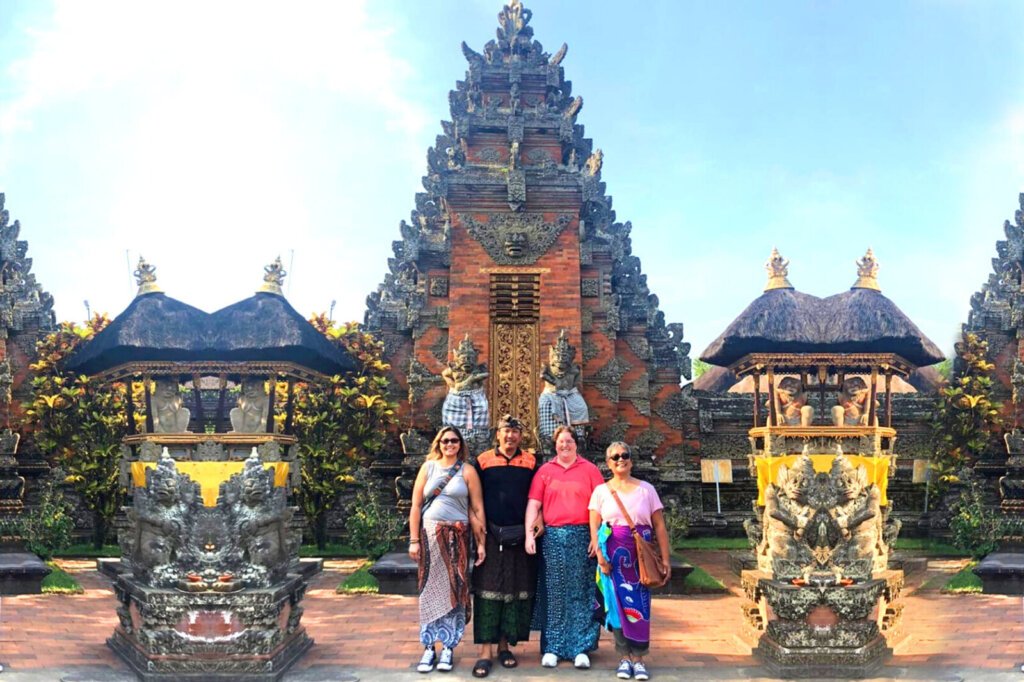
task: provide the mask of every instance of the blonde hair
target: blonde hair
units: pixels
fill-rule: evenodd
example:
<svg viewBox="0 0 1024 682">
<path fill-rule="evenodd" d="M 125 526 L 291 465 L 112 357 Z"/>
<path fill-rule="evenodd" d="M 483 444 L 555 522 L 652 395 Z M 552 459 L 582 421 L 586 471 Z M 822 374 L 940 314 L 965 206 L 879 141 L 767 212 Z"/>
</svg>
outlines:
<svg viewBox="0 0 1024 682">
<path fill-rule="evenodd" d="M 468 455 L 466 442 L 460 431 L 455 426 L 446 425 L 440 429 L 434 438 L 426 458 L 428 460 L 443 459 L 440 441 L 444 435 L 449 432 L 453 433 L 459 438 L 460 444 L 459 451 L 456 458 L 460 461 L 465 461 Z"/>
</svg>

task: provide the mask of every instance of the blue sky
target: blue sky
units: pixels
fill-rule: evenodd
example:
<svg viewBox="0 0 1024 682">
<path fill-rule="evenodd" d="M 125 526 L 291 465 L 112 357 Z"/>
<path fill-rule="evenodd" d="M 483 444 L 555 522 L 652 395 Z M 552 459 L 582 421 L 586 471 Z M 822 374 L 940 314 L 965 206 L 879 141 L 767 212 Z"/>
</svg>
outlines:
<svg viewBox="0 0 1024 682">
<path fill-rule="evenodd" d="M 856 279 L 854 262 L 870 245 L 879 259 L 881 288 L 941 347 L 949 351 L 972 295 L 988 276 L 1004 219 L 1012 219 L 1024 181 L 1024 3 L 1016 2 L 623 2 L 529 1 L 536 37 L 550 53 L 567 41 L 566 75 L 586 102 L 578 120 L 604 154 L 603 176 L 620 220 L 633 221 L 633 247 L 669 321 L 683 321 L 695 357 L 764 287 L 763 264 L 774 245 L 791 261 L 790 279 L 799 290 L 822 296 L 843 291 Z M 288 297 L 302 313 L 335 308 L 337 319 L 361 319 L 366 295 L 381 281 L 400 220 L 408 217 L 425 168 L 425 153 L 447 117 L 447 93 L 466 71 L 460 40 L 479 50 L 494 34 L 500 1 L 246 2 L 49 2 L 6 0 L 0 7 L 0 187 L 13 218 L 20 219 L 38 279 L 55 297 L 59 319 L 82 319 L 86 298 L 94 311 L 121 312 L 135 292 L 130 273 L 140 253 L 157 266 L 160 282 L 169 294 L 210 311 L 247 296 L 258 286 L 264 265 L 280 253 L 290 271 Z"/>
</svg>

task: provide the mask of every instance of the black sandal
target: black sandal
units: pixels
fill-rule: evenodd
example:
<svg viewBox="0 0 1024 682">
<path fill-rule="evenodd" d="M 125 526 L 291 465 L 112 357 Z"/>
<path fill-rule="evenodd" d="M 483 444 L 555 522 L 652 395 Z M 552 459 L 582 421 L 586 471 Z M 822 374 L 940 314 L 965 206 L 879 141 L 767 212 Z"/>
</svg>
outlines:
<svg viewBox="0 0 1024 682">
<path fill-rule="evenodd" d="M 498 659 L 503 667 L 509 669 L 517 667 L 518 663 L 513 653 L 509 650 L 498 650 Z"/>
<path fill-rule="evenodd" d="M 474 665 L 472 673 L 474 677 L 481 678 L 487 677 L 491 671 L 492 665 L 492 661 L 488 659 L 479 659 Z"/>
</svg>

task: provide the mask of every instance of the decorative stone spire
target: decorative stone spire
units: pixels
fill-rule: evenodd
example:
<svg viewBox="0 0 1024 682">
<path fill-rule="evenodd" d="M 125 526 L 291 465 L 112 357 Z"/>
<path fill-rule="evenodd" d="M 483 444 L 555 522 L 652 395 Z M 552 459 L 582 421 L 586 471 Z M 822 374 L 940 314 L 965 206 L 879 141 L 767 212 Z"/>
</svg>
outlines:
<svg viewBox="0 0 1024 682">
<path fill-rule="evenodd" d="M 265 266 L 264 282 L 257 293 L 268 293 L 283 296 L 282 284 L 287 273 L 283 268 L 280 256 L 278 256 L 273 263 Z"/>
<path fill-rule="evenodd" d="M 789 261 L 784 259 L 774 246 L 771 255 L 765 265 L 769 278 L 764 290 L 765 292 L 777 289 L 792 289 L 794 288 L 788 280 L 788 269 Z"/>
<path fill-rule="evenodd" d="M 153 293 L 162 293 L 163 291 L 156 282 L 157 278 L 155 273 L 156 267 L 150 264 L 140 255 L 137 268 L 134 272 L 138 287 L 137 296 Z"/>
<path fill-rule="evenodd" d="M 879 267 L 878 263 L 874 256 L 872 249 L 868 248 L 866 254 L 860 259 L 856 261 L 858 278 L 851 289 L 868 289 L 877 291 L 881 290 L 877 280 L 877 274 Z"/>
</svg>

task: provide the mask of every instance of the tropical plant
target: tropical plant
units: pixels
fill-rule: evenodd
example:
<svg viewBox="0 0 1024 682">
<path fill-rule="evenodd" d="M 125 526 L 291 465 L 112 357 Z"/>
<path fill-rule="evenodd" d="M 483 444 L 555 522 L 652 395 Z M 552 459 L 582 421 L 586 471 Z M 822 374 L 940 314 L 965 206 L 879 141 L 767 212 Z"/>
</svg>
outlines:
<svg viewBox="0 0 1024 682">
<path fill-rule="evenodd" d="M 397 512 L 393 499 L 387 499 L 391 496 L 383 495 L 367 482 L 365 486 L 358 493 L 348 508 L 345 527 L 349 545 L 354 549 L 366 554 L 370 559 L 376 559 L 388 551 L 404 530 L 406 520 Z"/>
<path fill-rule="evenodd" d="M 122 383 L 105 384 L 84 375 L 76 375 L 66 370 L 66 362 L 76 349 L 109 324 L 109 317 L 97 314 L 82 327 L 73 322 L 62 322 L 55 331 L 37 343 L 37 361 L 29 366 L 33 372 L 31 400 L 25 404 L 26 429 L 38 448 L 51 462 L 66 472 L 65 480 L 80 497 L 84 506 L 93 514 L 93 542 L 96 547 L 102 546 L 108 535 L 113 519 L 120 507 L 125 492 L 119 482 L 119 447 L 127 428 L 125 405 L 126 386 Z"/>
<path fill-rule="evenodd" d="M 953 515 L 950 521 L 951 540 L 955 546 L 968 552 L 975 558 L 981 558 L 996 548 L 999 539 L 1003 534 L 1004 528 L 999 514 L 987 504 L 980 484 L 972 479 L 967 482 L 957 501 L 953 505 Z"/>
<path fill-rule="evenodd" d="M 940 389 L 932 426 L 935 449 L 931 461 L 935 484 L 940 493 L 951 484 L 960 482 L 963 472 L 973 464 L 977 457 L 989 448 L 998 447 L 1004 426 L 1000 411 L 1002 406 L 990 398 L 994 365 L 988 361 L 988 343 L 976 334 L 965 332 L 961 341 L 954 346 L 957 355 L 955 376 L 949 384 Z"/>
<path fill-rule="evenodd" d="M 71 542 L 71 535 L 74 528 L 74 520 L 71 515 L 72 504 L 65 498 L 60 486 L 63 476 L 59 471 L 55 471 L 55 475 L 48 476 L 43 479 L 38 503 L 30 510 L 14 518 L 16 526 L 15 533 L 25 541 L 27 549 L 45 559 L 50 559 L 57 552 L 69 546 Z"/>
<path fill-rule="evenodd" d="M 312 527 L 315 544 L 322 549 L 327 543 L 327 517 L 338 501 L 338 496 L 352 485 L 356 471 L 383 447 L 389 426 L 394 423 L 396 406 L 388 396 L 390 366 L 383 361 L 383 345 L 354 322 L 335 325 L 324 313 L 310 318 L 311 324 L 354 359 L 357 365 L 354 371 L 332 377 L 324 383 L 297 384 L 295 388 L 294 432 L 298 439 L 302 473 L 302 486 L 299 496 L 300 505 Z"/>
</svg>

